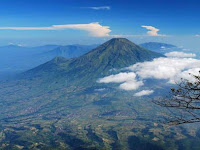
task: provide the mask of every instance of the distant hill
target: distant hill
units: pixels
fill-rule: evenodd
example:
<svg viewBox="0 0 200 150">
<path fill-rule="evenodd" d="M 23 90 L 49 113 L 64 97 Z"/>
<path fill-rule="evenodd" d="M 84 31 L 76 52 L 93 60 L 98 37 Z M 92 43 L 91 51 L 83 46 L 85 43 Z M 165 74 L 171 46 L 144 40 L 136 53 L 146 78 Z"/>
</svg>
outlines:
<svg viewBox="0 0 200 150">
<path fill-rule="evenodd" d="M 14 45 L 9 45 L 5 46 L 0 46 L 0 52 L 2 53 L 9 54 L 13 53 L 13 55 L 18 54 L 19 56 L 19 52 L 24 52 L 20 54 L 24 54 L 23 53 L 27 54 L 27 52 L 31 54 L 34 54 L 48 51 L 56 48 L 60 46 L 58 45 L 49 45 L 39 46 L 33 47 L 29 47 Z"/>
<path fill-rule="evenodd" d="M 67 58 L 71 58 L 78 57 L 88 52 L 97 46 L 98 45 L 68 45 L 66 46 L 60 46 L 50 51 L 46 52 L 41 55 L 43 55 L 47 57 L 51 57 L 53 58 L 57 56 L 59 56 Z"/>
<path fill-rule="evenodd" d="M 77 57 L 86 53 L 90 50 L 96 47 L 96 45 L 73 45 L 65 46 L 53 45 L 49 45 L 34 47 L 26 47 L 14 45 L 7 45 L 9 46 L 4 46 L 0 47 L 0 77 L 3 73 L 7 74 L 9 72 L 16 72 L 28 70 L 46 62 L 51 60 L 52 59 L 57 56 L 62 56 L 68 58 L 70 58 Z"/>
<path fill-rule="evenodd" d="M 54 49 L 59 46 L 57 45 L 48 45 L 36 47 L 26 47 L 14 45 L 7 45 L 9 46 L 4 46 L 0 47 L 0 68 L 1 72 L 8 72 L 23 71 L 29 69 L 38 65 L 44 63 L 44 61 L 42 61 L 38 58 L 36 56 L 40 54 L 50 50 Z"/>
<path fill-rule="evenodd" d="M 177 46 L 169 44 L 156 42 L 147 42 L 149 43 L 144 43 L 139 45 L 147 49 L 160 53 L 164 54 L 169 52 L 176 51 L 182 51 L 182 49 L 177 47 Z"/>
</svg>

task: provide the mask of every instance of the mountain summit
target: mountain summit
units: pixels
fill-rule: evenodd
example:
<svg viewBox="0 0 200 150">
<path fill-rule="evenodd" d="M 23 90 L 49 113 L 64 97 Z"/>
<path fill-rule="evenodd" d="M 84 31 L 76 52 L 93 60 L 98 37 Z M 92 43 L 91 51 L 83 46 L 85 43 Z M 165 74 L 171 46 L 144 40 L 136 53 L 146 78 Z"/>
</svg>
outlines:
<svg viewBox="0 0 200 150">
<path fill-rule="evenodd" d="M 103 64 L 107 64 L 106 69 L 119 68 L 126 67 L 135 63 L 138 62 L 146 61 L 151 60 L 154 58 L 162 56 L 161 54 L 150 51 L 139 46 L 132 42 L 127 39 L 123 38 L 114 38 L 101 45 L 92 51 L 85 55 L 85 57 L 87 57 L 91 60 L 98 60 L 100 64 L 101 61 Z"/>
<path fill-rule="evenodd" d="M 114 38 L 101 45 L 89 52 L 77 58 L 72 59 L 67 61 L 58 61 L 57 64 L 49 62 L 46 63 L 27 72 L 31 72 L 31 75 L 38 74 L 36 75 L 40 74 L 40 76 L 45 74 L 45 72 L 48 73 L 48 77 L 51 74 L 60 74 L 61 73 L 71 81 L 72 79 L 77 80 L 85 78 L 84 79 L 84 81 L 91 79 L 95 79 L 95 80 L 100 77 L 107 75 L 111 73 L 110 70 L 115 69 L 119 69 L 125 67 L 127 67 L 138 62 L 149 61 L 153 59 L 158 57 L 162 57 L 164 55 L 154 52 L 150 51 L 142 47 L 137 45 L 130 41 L 124 38 Z M 51 60 L 55 62 L 55 59 Z M 49 71 L 48 68 L 52 68 Z M 47 66 L 49 65 L 54 65 L 52 66 Z"/>
</svg>

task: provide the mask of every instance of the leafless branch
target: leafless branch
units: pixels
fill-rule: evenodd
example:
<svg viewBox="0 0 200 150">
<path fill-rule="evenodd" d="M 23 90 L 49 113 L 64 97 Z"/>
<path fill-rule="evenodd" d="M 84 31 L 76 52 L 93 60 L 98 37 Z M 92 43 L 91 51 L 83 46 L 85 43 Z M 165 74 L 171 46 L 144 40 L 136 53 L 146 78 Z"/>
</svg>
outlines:
<svg viewBox="0 0 200 150">
<path fill-rule="evenodd" d="M 190 81 L 182 78 L 180 83 L 177 83 L 178 88 L 172 88 L 170 93 L 168 97 L 164 98 L 160 98 L 156 100 L 154 100 L 154 103 L 160 106 L 168 108 L 170 110 L 169 123 L 172 124 L 178 125 L 180 124 L 191 123 L 200 122 L 200 73 L 199 71 L 199 75 L 195 75 L 189 74 L 195 79 L 195 83 Z"/>
</svg>

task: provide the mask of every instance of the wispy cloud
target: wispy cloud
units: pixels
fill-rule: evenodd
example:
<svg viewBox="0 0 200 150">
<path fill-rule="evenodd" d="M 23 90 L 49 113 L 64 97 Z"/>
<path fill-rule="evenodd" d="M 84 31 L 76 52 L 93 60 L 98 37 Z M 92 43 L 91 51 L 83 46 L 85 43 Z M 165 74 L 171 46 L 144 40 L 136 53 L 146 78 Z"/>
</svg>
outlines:
<svg viewBox="0 0 200 150">
<path fill-rule="evenodd" d="M 140 97 L 143 96 L 150 95 L 155 91 L 151 90 L 142 90 L 142 91 L 135 93 L 134 96 Z"/>
<path fill-rule="evenodd" d="M 112 37 L 138 37 L 153 36 L 167 36 L 163 34 L 158 34 L 158 31 L 160 31 L 160 29 L 158 29 L 152 26 L 147 26 L 143 25 L 140 27 L 147 28 L 145 29 L 149 30 L 146 35 L 138 35 L 134 34 L 126 35 L 118 34 L 120 35 L 109 35 Z"/>
<path fill-rule="evenodd" d="M 93 22 L 95 23 L 83 24 L 74 24 L 58 25 L 54 25 L 47 27 L 0 27 L 0 30 L 65 30 L 70 29 L 77 30 L 81 30 L 89 32 L 90 37 L 91 36 L 98 37 L 104 37 L 109 36 L 109 34 L 111 31 L 109 26 L 103 26 L 98 23 L 99 22 Z"/>
<path fill-rule="evenodd" d="M 12 45 L 13 45 L 21 47 L 24 45 L 22 44 L 18 43 L 20 44 L 17 44 L 10 42 L 7 44 Z"/>
<path fill-rule="evenodd" d="M 110 10 L 112 8 L 109 6 L 98 6 L 96 7 L 84 7 L 84 8 L 96 10 Z"/>
<path fill-rule="evenodd" d="M 200 37 L 200 34 L 196 34 L 195 37 Z"/>
<path fill-rule="evenodd" d="M 129 73 L 120 73 L 115 75 L 111 75 L 100 79 L 98 82 L 101 83 L 121 83 L 120 85 L 120 89 L 127 90 L 135 90 L 139 88 L 139 87 L 143 85 L 143 82 L 141 81 L 137 81 L 136 78 L 136 74 L 133 72 Z"/>
<path fill-rule="evenodd" d="M 156 33 L 160 30 L 154 27 L 150 26 L 141 26 L 149 30 L 151 30 L 147 32 L 147 35 L 138 35 L 134 34 L 126 35 L 119 34 L 113 35 L 109 33 L 112 31 L 109 26 L 104 26 L 100 24 L 98 23 L 100 22 L 92 22 L 94 23 L 82 24 L 69 24 L 59 25 L 55 25 L 44 27 L 0 27 L 0 30 L 70 30 L 68 29 L 75 30 L 79 30 L 86 31 L 88 32 L 90 36 L 97 37 L 115 37 L 113 38 L 122 37 L 135 37 L 152 36 L 166 36 Z"/>
<path fill-rule="evenodd" d="M 157 34 L 159 33 L 157 32 L 161 30 L 155 27 L 151 26 L 142 25 L 141 27 L 146 28 L 148 30 L 150 30 L 146 33 L 150 36 L 166 36 L 162 34 Z"/>
</svg>

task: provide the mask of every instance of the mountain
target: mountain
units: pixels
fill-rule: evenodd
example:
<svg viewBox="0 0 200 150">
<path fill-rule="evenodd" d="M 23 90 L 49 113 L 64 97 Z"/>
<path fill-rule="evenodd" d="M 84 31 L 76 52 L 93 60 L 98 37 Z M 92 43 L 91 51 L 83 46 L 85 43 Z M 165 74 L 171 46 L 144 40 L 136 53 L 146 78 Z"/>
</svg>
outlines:
<svg viewBox="0 0 200 150">
<path fill-rule="evenodd" d="M 111 149 L 116 150 L 120 149 L 125 150 L 133 149 L 144 150 L 172 150 L 179 149 L 183 150 L 190 149 L 199 149 L 199 143 L 200 139 L 198 127 L 190 131 L 184 127 L 169 127 L 162 123 L 166 118 L 166 110 L 152 103 L 153 97 L 135 97 L 133 96 L 136 91 L 124 91 L 118 88 L 117 84 L 101 84 L 96 82 L 97 78 L 108 74 L 112 74 L 115 70 L 123 68 L 135 63 L 153 59 L 157 57 L 162 57 L 163 55 L 147 50 L 133 43 L 126 39 L 119 38 L 113 39 L 101 45 L 89 52 L 77 58 L 69 59 L 58 57 L 24 73 L 23 77 L 16 80 L 0 82 L 0 106 L 2 106 L 0 110 L 0 146 L 3 149 L 49 149 L 90 150 Z M 155 90 L 159 89 L 160 91 L 165 90 L 165 94 L 170 87 L 164 87 L 161 85 L 154 85 L 152 80 L 145 88 Z M 183 145 L 186 145 L 186 149 L 183 149 Z"/>
<path fill-rule="evenodd" d="M 154 42 L 147 42 L 149 43 L 144 43 L 139 45 L 141 46 L 152 51 L 159 53 L 164 54 L 176 51 L 177 52 L 192 53 L 196 54 L 196 58 L 199 59 L 200 59 L 200 55 L 199 51 L 191 49 L 187 49 L 182 47 L 178 47 L 174 45 L 164 43 Z"/>
<path fill-rule="evenodd" d="M 177 46 L 169 44 L 156 42 L 147 42 L 149 43 L 144 43 L 139 45 L 147 49 L 160 53 L 164 54 L 169 52 L 176 51 L 182 51 L 182 49 L 177 47 Z"/>
<path fill-rule="evenodd" d="M 28 49 L 31 49 L 33 51 L 37 51 L 38 53 L 42 53 L 47 52 L 54 49 L 58 48 L 60 45 L 56 45 L 50 44 L 48 45 L 46 45 L 34 47 L 28 47 Z"/>
<path fill-rule="evenodd" d="M 64 76 L 68 76 L 68 79 L 71 81 L 79 79 L 79 81 L 87 81 L 90 79 L 94 79 L 95 80 L 100 77 L 110 74 L 112 69 L 120 69 L 126 67 L 127 67 L 138 62 L 148 61 L 158 57 L 163 57 L 163 55 L 158 53 L 153 52 L 135 44 L 128 40 L 123 38 L 114 38 L 103 44 L 94 49 L 86 54 L 81 56 L 77 58 L 72 59 L 65 62 L 58 63 L 55 65 L 56 64 L 52 63 L 53 60 L 54 63 L 55 59 L 42 65 L 35 68 L 26 73 L 32 76 L 35 74 L 35 75 L 40 76 L 42 74 L 46 76 L 45 73 L 49 75 L 52 74 L 54 75 L 59 74 L 60 77 L 61 75 L 61 71 Z M 52 67 L 56 71 L 52 72 Z M 63 58 L 55 58 L 58 59 L 62 59 L 63 61 Z M 48 68 L 51 68 L 49 71 Z M 57 74 L 56 72 L 57 69 Z"/>
</svg>

